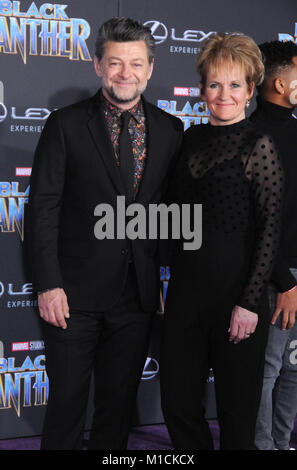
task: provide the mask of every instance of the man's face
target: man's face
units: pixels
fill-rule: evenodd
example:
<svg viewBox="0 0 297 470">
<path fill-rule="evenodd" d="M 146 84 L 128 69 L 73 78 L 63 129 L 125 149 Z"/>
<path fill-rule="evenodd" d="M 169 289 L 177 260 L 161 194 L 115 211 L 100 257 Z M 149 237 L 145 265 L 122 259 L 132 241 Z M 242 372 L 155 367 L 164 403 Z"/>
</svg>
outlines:
<svg viewBox="0 0 297 470">
<path fill-rule="evenodd" d="M 149 64 L 147 47 L 144 41 L 118 42 L 108 41 L 106 44 L 104 54 L 100 62 L 95 55 L 94 64 L 96 73 L 102 80 L 102 87 L 103 95 L 111 102 L 120 108 L 124 109 L 128 109 L 134 106 L 138 101 L 141 95 L 144 91 L 151 76 L 153 68 L 153 63 Z"/>
</svg>

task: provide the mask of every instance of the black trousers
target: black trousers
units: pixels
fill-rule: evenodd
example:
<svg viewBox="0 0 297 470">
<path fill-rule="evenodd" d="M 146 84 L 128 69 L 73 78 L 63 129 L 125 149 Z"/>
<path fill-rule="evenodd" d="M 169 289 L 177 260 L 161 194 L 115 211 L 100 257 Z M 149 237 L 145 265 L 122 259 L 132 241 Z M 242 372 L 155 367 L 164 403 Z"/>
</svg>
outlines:
<svg viewBox="0 0 297 470">
<path fill-rule="evenodd" d="M 265 351 L 269 325 L 268 295 L 264 292 L 259 309 L 258 323 L 255 333 L 238 344 L 229 341 L 229 329 L 232 310 L 237 303 L 238 296 L 246 282 L 246 267 L 249 256 L 245 254 L 245 241 L 226 237 L 221 247 L 218 243 L 211 243 L 211 250 L 208 245 L 212 240 L 207 236 L 204 246 L 196 252 L 182 252 L 177 256 L 173 267 L 167 295 L 160 366 L 161 394 L 163 414 L 175 449 L 182 450 L 213 450 L 213 442 L 203 407 L 205 387 L 210 368 L 213 368 L 216 397 L 217 413 L 220 429 L 220 448 L 226 450 L 246 450 L 255 449 L 254 442 L 255 426 L 262 388 Z M 229 255 L 233 252 L 234 259 Z"/>
<path fill-rule="evenodd" d="M 198 314 L 189 327 L 182 324 L 183 311 L 179 316 L 169 315 L 165 320 L 165 327 L 161 355 L 161 392 L 163 413 L 174 448 L 178 450 L 213 450 L 213 439 L 206 419 L 203 405 L 206 381 L 209 374 L 209 369 L 213 368 L 216 398 L 217 414 L 220 427 L 220 450 L 255 450 L 254 442 L 255 426 L 260 399 L 263 379 L 264 359 L 268 322 L 260 320 L 255 333 L 251 337 L 236 344 L 228 340 L 229 335 L 228 331 L 230 318 L 224 324 L 211 321 L 211 312 L 204 312 L 205 317 L 199 319 Z"/>
<path fill-rule="evenodd" d="M 125 449 L 134 409 L 137 391 L 147 353 L 153 315 L 142 312 L 138 298 L 137 284 L 133 264 L 130 264 L 125 289 L 117 305 L 106 312 L 89 312 L 71 311 L 66 330 L 44 323 L 44 332 L 46 355 L 46 368 L 49 379 L 49 397 L 44 424 L 41 450 L 78 450 L 82 447 L 91 376 L 94 371 L 94 413 L 89 445 L 89 449 Z"/>
</svg>

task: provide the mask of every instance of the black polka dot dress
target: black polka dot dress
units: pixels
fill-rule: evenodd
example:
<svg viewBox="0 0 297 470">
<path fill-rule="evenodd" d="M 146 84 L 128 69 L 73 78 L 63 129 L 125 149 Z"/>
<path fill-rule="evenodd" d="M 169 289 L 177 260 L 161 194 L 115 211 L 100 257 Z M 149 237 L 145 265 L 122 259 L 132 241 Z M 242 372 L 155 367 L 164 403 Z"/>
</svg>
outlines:
<svg viewBox="0 0 297 470">
<path fill-rule="evenodd" d="M 211 436 L 207 433 L 202 404 L 202 394 L 210 367 L 214 370 L 217 397 L 218 415 L 221 427 L 221 448 L 248 449 L 253 448 L 253 432 L 261 390 L 266 338 L 269 323 L 266 288 L 276 256 L 280 231 L 283 178 L 282 168 L 274 142 L 270 136 L 259 132 L 247 118 L 238 123 L 226 126 L 201 125 L 192 127 L 185 132 L 182 154 L 172 184 L 172 201 L 180 203 L 202 204 L 202 247 L 194 251 L 183 249 L 183 239 L 177 246 L 173 258 L 165 311 L 165 323 L 162 359 L 163 368 L 162 383 L 163 409 L 171 437 L 177 448 L 211 449 Z M 237 305 L 258 314 L 258 324 L 254 335 L 236 345 L 229 341 L 229 329 L 232 310 Z"/>
<path fill-rule="evenodd" d="M 247 309 L 257 313 L 260 298 L 269 278 L 275 258 L 280 234 L 281 198 L 283 182 L 282 168 L 274 142 L 270 136 L 258 132 L 247 119 L 229 126 L 216 126 L 206 125 L 194 126 L 185 133 L 183 152 L 175 183 L 175 201 L 185 203 L 189 202 L 202 204 L 202 243 L 201 252 L 212 249 L 218 256 L 217 263 L 226 259 L 219 256 L 221 251 L 226 251 L 229 245 L 228 241 L 242 240 L 241 248 L 249 255 L 245 260 L 246 279 L 241 292 L 238 292 L 237 304 Z M 240 263 L 241 258 L 234 260 L 237 244 L 228 254 L 229 262 L 224 267 L 229 270 L 231 262 Z M 199 253 L 185 253 L 188 263 L 190 259 L 199 262 Z M 207 278 L 203 275 L 204 283 L 212 286 L 214 277 Z"/>
</svg>

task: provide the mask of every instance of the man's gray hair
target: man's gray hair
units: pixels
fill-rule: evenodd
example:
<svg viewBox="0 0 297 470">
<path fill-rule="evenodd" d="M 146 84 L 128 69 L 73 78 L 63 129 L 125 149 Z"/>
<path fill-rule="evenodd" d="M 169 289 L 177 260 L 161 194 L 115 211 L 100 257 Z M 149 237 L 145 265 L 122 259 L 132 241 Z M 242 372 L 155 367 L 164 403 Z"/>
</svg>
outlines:
<svg viewBox="0 0 297 470">
<path fill-rule="evenodd" d="M 147 47 L 149 64 L 153 61 L 155 53 L 155 42 L 153 37 L 149 28 L 144 26 L 134 19 L 122 17 L 123 18 L 112 18 L 102 24 L 99 29 L 95 45 L 95 54 L 100 61 L 103 57 L 107 41 L 122 42 L 141 41 L 145 41 Z"/>
</svg>

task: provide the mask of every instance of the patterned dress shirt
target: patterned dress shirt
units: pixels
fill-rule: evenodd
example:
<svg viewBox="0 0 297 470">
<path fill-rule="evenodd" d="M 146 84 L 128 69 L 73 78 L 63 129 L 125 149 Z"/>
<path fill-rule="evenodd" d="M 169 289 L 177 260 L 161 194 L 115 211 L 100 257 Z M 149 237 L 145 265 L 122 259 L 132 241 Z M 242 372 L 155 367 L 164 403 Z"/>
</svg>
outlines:
<svg viewBox="0 0 297 470">
<path fill-rule="evenodd" d="M 135 106 L 128 110 L 131 114 L 131 116 L 128 127 L 131 138 L 134 160 L 134 187 L 135 195 L 137 194 L 145 167 L 146 153 L 146 133 L 145 118 L 142 101 L 140 99 Z M 121 115 L 123 111 L 111 103 L 102 95 L 101 96 L 103 103 L 103 110 L 107 125 L 108 130 L 110 135 L 118 165 L 120 165 L 119 158 L 119 138 L 121 130 Z"/>
</svg>

